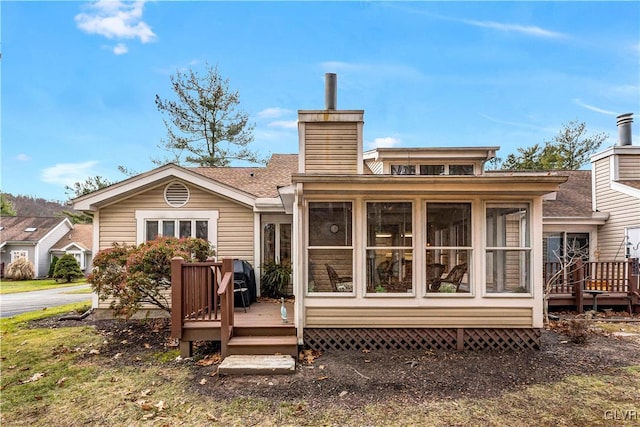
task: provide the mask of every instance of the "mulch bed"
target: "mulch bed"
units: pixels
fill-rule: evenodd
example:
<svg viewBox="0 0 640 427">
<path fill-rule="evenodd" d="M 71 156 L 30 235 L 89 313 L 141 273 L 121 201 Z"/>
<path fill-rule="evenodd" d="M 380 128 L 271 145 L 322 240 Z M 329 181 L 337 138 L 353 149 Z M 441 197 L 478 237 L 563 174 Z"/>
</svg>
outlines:
<svg viewBox="0 0 640 427">
<path fill-rule="evenodd" d="M 430 399 L 489 398 L 533 384 L 554 382 L 571 375 L 587 375 L 597 373 L 614 373 L 619 366 L 640 365 L 640 341 L 639 337 L 619 338 L 597 331 L 589 332 L 586 343 L 578 344 L 571 342 L 566 334 L 567 322 L 552 322 L 551 328 L 542 332 L 542 349 L 527 351 L 489 351 L 467 352 L 443 351 L 333 351 L 317 354 L 306 351 L 294 375 L 218 376 L 216 370 L 219 359 L 216 343 L 203 343 L 197 346 L 194 359 L 165 362 L 190 369 L 193 381 L 191 387 L 194 392 L 223 399 L 232 399 L 246 397 L 267 399 L 273 403 L 303 401 L 311 408 L 333 406 L 356 407 L 393 400 L 407 403 L 420 402 Z M 32 323 L 32 327 L 54 327 L 92 325 L 106 340 L 99 350 L 99 363 L 114 365 L 140 365 L 162 362 L 152 361 L 151 354 L 175 349 L 175 343 L 170 339 L 167 320 L 126 321 L 108 320 L 58 321 L 55 317 Z M 624 313 L 598 315 L 604 320 L 608 317 L 624 317 Z M 576 317 L 573 313 L 561 313 L 563 319 Z"/>
</svg>

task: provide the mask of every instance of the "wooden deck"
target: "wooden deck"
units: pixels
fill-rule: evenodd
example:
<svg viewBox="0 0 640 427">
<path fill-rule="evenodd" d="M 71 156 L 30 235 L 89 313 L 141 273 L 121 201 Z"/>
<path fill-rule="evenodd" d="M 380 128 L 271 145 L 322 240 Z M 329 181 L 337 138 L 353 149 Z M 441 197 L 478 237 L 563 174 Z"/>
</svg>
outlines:
<svg viewBox="0 0 640 427">
<path fill-rule="evenodd" d="M 548 301 L 550 307 L 574 307 L 579 313 L 583 312 L 585 306 L 612 307 L 620 307 L 631 312 L 640 312 L 640 298 L 638 268 L 637 259 L 615 262 L 579 262 L 573 266 L 564 267 L 558 263 L 545 263 L 544 268 L 545 283 L 549 286 Z"/>
<path fill-rule="evenodd" d="M 286 354 L 296 357 L 298 352 L 297 336 L 294 324 L 294 307 L 292 302 L 285 302 L 288 320 L 284 322 L 281 315 L 281 302 L 265 300 L 253 303 L 248 307 L 234 307 L 234 275 L 232 259 L 225 259 L 222 263 L 210 261 L 199 263 L 187 263 L 180 257 L 172 259 L 172 296 L 171 337 L 179 339 L 181 357 L 188 357 L 192 355 L 194 341 L 220 341 L 222 358 L 232 354 L 253 355 Z"/>
</svg>

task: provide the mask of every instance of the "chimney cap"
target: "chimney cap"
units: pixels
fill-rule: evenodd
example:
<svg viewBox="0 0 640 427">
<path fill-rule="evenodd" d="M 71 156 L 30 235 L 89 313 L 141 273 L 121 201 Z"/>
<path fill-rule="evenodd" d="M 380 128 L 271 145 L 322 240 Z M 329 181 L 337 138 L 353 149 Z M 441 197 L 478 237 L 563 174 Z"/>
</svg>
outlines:
<svg viewBox="0 0 640 427">
<path fill-rule="evenodd" d="M 617 121 L 617 126 L 628 124 L 633 122 L 633 113 L 626 113 L 619 115 L 616 117 Z"/>
</svg>

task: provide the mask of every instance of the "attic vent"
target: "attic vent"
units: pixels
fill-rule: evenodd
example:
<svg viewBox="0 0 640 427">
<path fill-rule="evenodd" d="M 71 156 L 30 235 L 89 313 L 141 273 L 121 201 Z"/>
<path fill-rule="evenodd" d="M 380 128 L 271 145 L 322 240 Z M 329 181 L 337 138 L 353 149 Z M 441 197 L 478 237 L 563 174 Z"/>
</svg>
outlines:
<svg viewBox="0 0 640 427">
<path fill-rule="evenodd" d="M 28 227 L 27 229 L 26 227 L 24 231 L 27 232 L 33 232 L 37 230 L 37 228 L 35 227 Z"/>
<path fill-rule="evenodd" d="M 185 205 L 189 200 L 190 194 L 188 189 L 183 183 L 175 182 L 170 184 L 165 188 L 165 192 L 164 194 L 166 203 L 173 207 L 180 207 Z"/>
</svg>

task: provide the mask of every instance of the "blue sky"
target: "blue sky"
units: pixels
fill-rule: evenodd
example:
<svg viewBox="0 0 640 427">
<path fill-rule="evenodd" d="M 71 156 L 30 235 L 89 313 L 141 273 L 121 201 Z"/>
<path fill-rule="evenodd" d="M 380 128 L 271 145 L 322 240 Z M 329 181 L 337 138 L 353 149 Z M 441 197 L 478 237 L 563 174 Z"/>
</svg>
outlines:
<svg viewBox="0 0 640 427">
<path fill-rule="evenodd" d="M 324 72 L 338 73 L 338 109 L 365 109 L 365 149 L 381 146 L 501 146 L 499 157 L 552 138 L 570 119 L 586 122 L 589 133 L 606 132 L 611 136 L 605 145 L 616 143 L 615 115 L 630 112 L 635 113 L 634 144 L 640 144 L 640 2 L 136 2 L 1 2 L 1 191 L 66 201 L 64 186 L 98 174 L 112 181 L 127 178 L 117 170 L 118 164 L 142 173 L 153 168 L 150 157 L 163 157 L 157 146 L 167 132 L 154 103 L 155 94 L 171 99 L 169 76 L 179 70 L 203 71 L 205 63 L 214 64 L 240 94 L 241 106 L 256 124 L 252 147 L 264 154 L 298 152 L 296 110 L 324 108 Z"/>
</svg>

